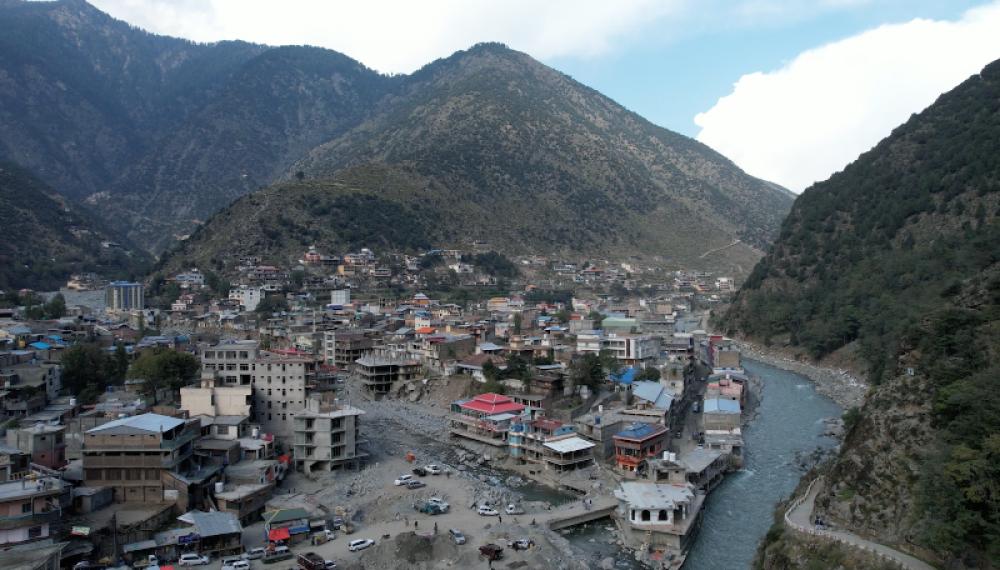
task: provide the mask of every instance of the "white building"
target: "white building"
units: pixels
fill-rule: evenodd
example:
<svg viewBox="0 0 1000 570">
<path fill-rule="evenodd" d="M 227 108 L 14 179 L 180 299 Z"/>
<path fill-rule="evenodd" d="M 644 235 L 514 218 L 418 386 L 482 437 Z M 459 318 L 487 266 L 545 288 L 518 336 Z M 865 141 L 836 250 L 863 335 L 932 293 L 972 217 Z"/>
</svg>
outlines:
<svg viewBox="0 0 1000 570">
<path fill-rule="evenodd" d="M 345 306 L 351 304 L 351 291 L 348 287 L 348 289 L 331 290 L 331 304 L 334 305 Z"/>
<path fill-rule="evenodd" d="M 229 299 L 238 301 L 245 311 L 251 312 L 255 311 L 257 307 L 264 297 L 264 288 L 242 286 L 241 287 L 232 289 L 229 294 Z"/>
</svg>

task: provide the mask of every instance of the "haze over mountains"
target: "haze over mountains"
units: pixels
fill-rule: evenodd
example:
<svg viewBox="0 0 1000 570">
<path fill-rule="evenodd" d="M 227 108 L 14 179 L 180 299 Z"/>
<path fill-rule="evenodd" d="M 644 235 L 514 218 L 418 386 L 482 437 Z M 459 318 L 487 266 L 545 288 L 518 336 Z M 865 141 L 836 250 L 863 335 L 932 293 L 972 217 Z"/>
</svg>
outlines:
<svg viewBox="0 0 1000 570">
<path fill-rule="evenodd" d="M 837 363 L 852 362 L 865 371 L 875 388 L 853 422 L 840 455 L 828 475 L 829 487 L 819 499 L 827 519 L 911 551 L 915 546 L 939 556 L 944 568 L 988 568 L 1000 564 L 1000 497 L 994 487 L 1000 476 L 1000 399 L 997 388 L 1000 357 L 1000 96 L 1000 60 L 940 98 L 838 174 L 806 190 L 795 203 L 770 253 L 756 266 L 724 320 L 731 331 Z M 787 567 L 791 537 L 785 532 L 783 541 L 766 547 L 763 568 Z"/>
<path fill-rule="evenodd" d="M 39 3 L 7 0 L 0 4 L 0 94 L 0 156 L 28 168 L 69 198 L 88 202 L 112 227 L 157 253 L 238 197 L 275 182 L 289 183 L 300 170 L 315 189 L 318 179 L 350 177 L 359 187 L 411 213 L 431 237 L 450 243 L 486 238 L 509 252 L 544 243 L 553 251 L 614 252 L 627 250 L 685 260 L 738 239 L 744 241 L 721 254 L 729 261 L 748 268 L 774 235 L 792 200 L 786 191 L 749 176 L 706 146 L 651 124 L 594 91 L 520 53 L 495 44 L 482 45 L 431 64 L 409 76 L 383 76 L 336 52 L 312 47 L 269 47 L 233 41 L 207 45 L 149 34 L 107 16 L 81 0 Z M 361 167 L 400 173 L 425 196 L 370 185 L 342 168 Z M 475 215 L 487 222 L 477 234 L 469 229 Z M 335 202 L 338 191 L 308 197 Z M 322 216 L 296 222 L 323 226 Z M 330 235 L 331 244 L 349 243 L 343 236 Z"/>
</svg>

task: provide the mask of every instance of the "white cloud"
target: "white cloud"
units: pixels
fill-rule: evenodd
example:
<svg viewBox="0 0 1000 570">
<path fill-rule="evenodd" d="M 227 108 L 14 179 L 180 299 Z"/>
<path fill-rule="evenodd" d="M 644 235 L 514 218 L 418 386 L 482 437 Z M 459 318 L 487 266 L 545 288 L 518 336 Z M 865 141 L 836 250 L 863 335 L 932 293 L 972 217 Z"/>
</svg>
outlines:
<svg viewBox="0 0 1000 570">
<path fill-rule="evenodd" d="M 540 59 L 564 56 L 589 57 L 601 55 L 628 40 L 637 30 L 680 9 L 688 0 L 624 0 L 616 3 L 597 0 L 511 0 L 500 2 L 485 0 L 434 0 L 418 1 L 368 0 L 361 2 L 338 2 L 319 0 L 91 0 L 103 11 L 150 31 L 205 42 L 236 38 L 271 45 L 308 44 L 338 50 L 382 72 L 408 73 L 433 60 L 483 41 L 500 41 Z"/>
<path fill-rule="evenodd" d="M 753 175 L 781 184 L 797 192 L 843 168 L 909 117 L 930 105 L 935 99 L 1000 56 L 1000 1 L 987 6 L 971 10 L 955 21 L 913 20 L 905 23 L 886 25 L 802 53 L 780 70 L 743 75 L 735 84 L 732 92 L 693 120 L 701 129 L 696 138 L 724 154 Z"/>
</svg>

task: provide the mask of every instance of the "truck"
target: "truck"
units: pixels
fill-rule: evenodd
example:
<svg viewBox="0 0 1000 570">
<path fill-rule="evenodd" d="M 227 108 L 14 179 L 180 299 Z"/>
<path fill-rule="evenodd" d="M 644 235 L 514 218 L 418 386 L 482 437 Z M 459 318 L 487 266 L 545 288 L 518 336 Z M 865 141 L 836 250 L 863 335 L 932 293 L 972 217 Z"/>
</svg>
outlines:
<svg viewBox="0 0 1000 570">
<path fill-rule="evenodd" d="M 307 553 L 299 555 L 297 561 L 299 567 L 303 570 L 328 570 L 336 568 L 336 564 L 332 561 L 326 560 L 319 555 L 313 552 L 307 552 Z"/>
</svg>

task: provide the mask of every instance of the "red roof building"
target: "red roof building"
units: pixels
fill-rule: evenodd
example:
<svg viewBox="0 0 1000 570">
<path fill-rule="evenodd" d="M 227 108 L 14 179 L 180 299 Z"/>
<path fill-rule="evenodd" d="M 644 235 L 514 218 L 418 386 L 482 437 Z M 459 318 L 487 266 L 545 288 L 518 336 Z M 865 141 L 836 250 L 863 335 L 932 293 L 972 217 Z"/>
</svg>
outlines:
<svg viewBox="0 0 1000 570">
<path fill-rule="evenodd" d="M 501 394 L 491 393 L 478 395 L 467 401 L 459 405 L 460 409 L 487 415 L 492 415 L 505 413 L 520 414 L 524 409 L 524 405 L 516 403 L 510 398 Z"/>
</svg>

